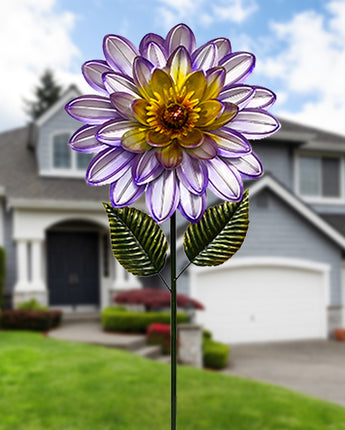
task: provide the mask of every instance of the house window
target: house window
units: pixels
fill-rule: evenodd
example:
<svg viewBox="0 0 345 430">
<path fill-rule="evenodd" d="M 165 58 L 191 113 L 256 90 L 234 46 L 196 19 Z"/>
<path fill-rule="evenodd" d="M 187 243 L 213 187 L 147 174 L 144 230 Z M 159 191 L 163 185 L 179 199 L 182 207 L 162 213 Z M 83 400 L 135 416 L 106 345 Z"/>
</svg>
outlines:
<svg viewBox="0 0 345 430">
<path fill-rule="evenodd" d="M 340 157 L 301 156 L 299 158 L 299 188 L 300 194 L 306 197 L 339 198 L 341 197 L 341 161 Z"/>
<path fill-rule="evenodd" d="M 94 155 L 87 153 L 82 153 L 74 151 L 68 146 L 68 142 L 70 138 L 71 134 L 66 132 L 54 135 L 52 139 L 52 168 L 55 170 L 64 171 L 68 170 L 80 174 L 85 171 Z"/>
<path fill-rule="evenodd" d="M 58 134 L 53 137 L 53 167 L 59 169 L 69 169 L 72 167 L 71 158 L 71 151 L 67 143 L 70 136 L 66 132 L 62 134 Z"/>
</svg>

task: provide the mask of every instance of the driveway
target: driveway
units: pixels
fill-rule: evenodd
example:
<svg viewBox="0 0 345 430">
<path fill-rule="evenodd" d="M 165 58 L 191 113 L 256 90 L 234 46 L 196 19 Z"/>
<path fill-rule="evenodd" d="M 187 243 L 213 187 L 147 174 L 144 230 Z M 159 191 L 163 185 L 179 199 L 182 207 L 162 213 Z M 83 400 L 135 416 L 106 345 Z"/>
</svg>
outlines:
<svg viewBox="0 0 345 430">
<path fill-rule="evenodd" d="M 333 402 L 345 407 L 345 342 L 340 342 L 329 340 L 312 341 L 237 345 L 231 346 L 231 356 L 229 366 L 224 372 L 282 386 Z"/>
</svg>

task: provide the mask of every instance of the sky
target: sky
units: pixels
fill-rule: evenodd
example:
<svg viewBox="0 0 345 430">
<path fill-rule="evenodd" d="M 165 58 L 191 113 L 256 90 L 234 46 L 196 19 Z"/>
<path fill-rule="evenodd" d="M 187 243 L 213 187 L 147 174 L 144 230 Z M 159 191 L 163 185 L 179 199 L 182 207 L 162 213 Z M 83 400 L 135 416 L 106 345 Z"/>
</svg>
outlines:
<svg viewBox="0 0 345 430">
<path fill-rule="evenodd" d="M 268 87 L 278 95 L 276 105 L 270 111 L 280 117 L 345 135 L 345 0 L 111 0 L 12 0 L 0 2 L 0 57 L 2 63 L 0 85 L 0 131 L 22 126 L 29 121 L 24 112 L 24 100 L 33 98 L 33 90 L 44 70 L 48 68 L 53 70 L 59 83 L 65 88 L 74 82 L 84 94 L 93 92 L 83 80 L 80 68 L 84 62 L 93 59 L 103 59 L 102 41 L 105 34 L 120 34 L 137 44 L 146 33 L 153 32 L 164 36 L 173 25 L 184 22 L 193 29 L 199 45 L 216 37 L 229 37 L 234 51 L 250 51 L 256 55 L 256 66 L 248 83 Z"/>
</svg>

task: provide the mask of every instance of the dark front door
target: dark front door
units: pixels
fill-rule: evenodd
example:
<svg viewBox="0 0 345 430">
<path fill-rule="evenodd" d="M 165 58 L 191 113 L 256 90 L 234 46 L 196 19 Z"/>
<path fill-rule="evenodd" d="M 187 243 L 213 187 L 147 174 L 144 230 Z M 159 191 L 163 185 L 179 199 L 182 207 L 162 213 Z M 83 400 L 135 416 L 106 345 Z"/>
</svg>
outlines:
<svg viewBox="0 0 345 430">
<path fill-rule="evenodd" d="M 48 281 L 50 300 L 50 305 L 95 305 L 99 304 L 99 264 L 98 241 L 98 233 L 94 232 L 64 232 L 54 231 L 48 233 L 47 240 L 47 249 Z"/>
</svg>

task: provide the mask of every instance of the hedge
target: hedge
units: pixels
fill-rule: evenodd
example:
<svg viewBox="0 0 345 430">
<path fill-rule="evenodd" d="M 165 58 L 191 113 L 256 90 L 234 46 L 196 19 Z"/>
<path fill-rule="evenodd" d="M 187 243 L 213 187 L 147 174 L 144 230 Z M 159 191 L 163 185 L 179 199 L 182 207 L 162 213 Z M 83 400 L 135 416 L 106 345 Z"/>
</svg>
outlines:
<svg viewBox="0 0 345 430">
<path fill-rule="evenodd" d="M 0 326 L 4 329 L 24 330 L 41 331 L 43 332 L 56 327 L 60 324 L 62 312 L 58 310 L 41 311 L 34 311 L 15 309 L 17 310 L 11 310 L 3 311 L 0 317 Z"/>
<path fill-rule="evenodd" d="M 170 324 L 170 312 L 149 312 L 127 311 L 119 310 L 113 307 L 108 307 L 103 310 L 101 314 L 102 325 L 105 330 L 111 331 L 137 333 L 145 333 L 150 324 L 155 323 Z M 177 315 L 177 323 L 184 323 L 188 322 L 188 314 L 180 312 Z"/>
<path fill-rule="evenodd" d="M 3 300 L 4 288 L 6 272 L 5 267 L 5 252 L 4 248 L 0 247 L 0 311 L 2 308 L 3 304 Z"/>
<path fill-rule="evenodd" d="M 209 368 L 218 369 L 222 369 L 226 367 L 228 363 L 229 358 L 230 348 L 228 345 L 218 342 L 208 338 L 204 338 L 203 345 L 203 362 L 205 367 Z"/>
</svg>

